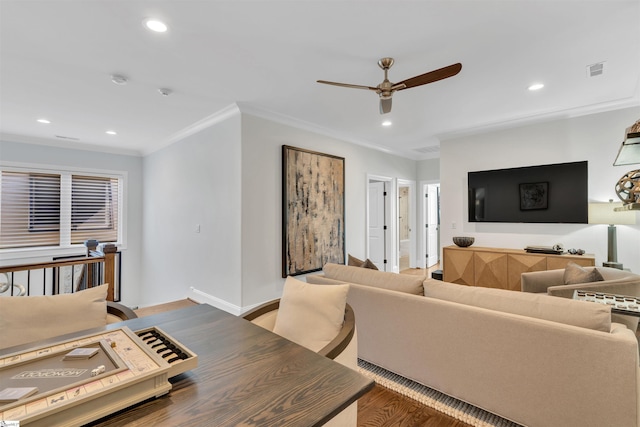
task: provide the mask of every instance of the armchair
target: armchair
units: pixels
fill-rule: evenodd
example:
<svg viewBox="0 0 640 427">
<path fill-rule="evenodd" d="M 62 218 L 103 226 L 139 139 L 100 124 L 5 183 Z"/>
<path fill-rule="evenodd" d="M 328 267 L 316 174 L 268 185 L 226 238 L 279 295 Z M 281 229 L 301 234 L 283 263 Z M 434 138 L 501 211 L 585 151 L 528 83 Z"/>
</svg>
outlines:
<svg viewBox="0 0 640 427">
<path fill-rule="evenodd" d="M 602 276 L 604 280 L 591 282 L 571 284 L 565 284 L 564 279 L 565 270 L 563 269 L 529 272 L 521 273 L 521 288 L 522 292 L 545 293 L 549 295 L 567 298 L 572 298 L 574 290 L 598 291 L 623 295 L 640 296 L 640 275 L 634 274 L 628 271 L 606 267 L 597 267 L 598 271 Z M 624 324 L 630 329 L 635 332 L 638 326 L 639 317 L 621 315 L 613 313 L 611 321 Z M 582 267 L 590 272 L 596 267 Z"/>
<path fill-rule="evenodd" d="M 357 337 L 354 310 L 345 302 L 349 285 L 311 285 L 289 277 L 285 284 L 282 298 L 268 302 L 251 310 L 243 315 L 244 319 L 293 341 L 305 347 L 354 370 L 358 370 L 357 361 Z M 344 427 L 357 425 L 357 402 L 354 402 L 328 422 L 326 426 Z M 315 336 L 316 339 L 309 339 L 304 335 Z"/>
</svg>

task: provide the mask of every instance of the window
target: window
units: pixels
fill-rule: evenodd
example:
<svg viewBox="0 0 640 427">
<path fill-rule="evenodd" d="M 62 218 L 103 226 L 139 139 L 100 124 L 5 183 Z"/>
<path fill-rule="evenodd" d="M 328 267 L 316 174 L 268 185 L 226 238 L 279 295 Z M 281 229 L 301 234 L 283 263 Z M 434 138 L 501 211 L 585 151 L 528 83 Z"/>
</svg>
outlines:
<svg viewBox="0 0 640 427">
<path fill-rule="evenodd" d="M 88 239 L 95 239 L 101 242 L 121 242 L 120 233 L 121 204 L 120 199 L 123 176 L 102 176 L 85 173 L 76 174 L 71 171 L 62 171 L 54 173 L 47 171 L 11 169 L 3 167 L 0 178 L 0 249 L 6 249 L 51 246 L 65 247 L 74 244 L 81 244 Z"/>
<path fill-rule="evenodd" d="M 104 242 L 113 242 L 117 241 L 118 222 L 117 218 L 118 208 L 118 179 L 110 178 L 74 176 L 72 178 L 71 205 L 71 243 L 82 243 L 88 239 L 94 239 Z"/>
</svg>

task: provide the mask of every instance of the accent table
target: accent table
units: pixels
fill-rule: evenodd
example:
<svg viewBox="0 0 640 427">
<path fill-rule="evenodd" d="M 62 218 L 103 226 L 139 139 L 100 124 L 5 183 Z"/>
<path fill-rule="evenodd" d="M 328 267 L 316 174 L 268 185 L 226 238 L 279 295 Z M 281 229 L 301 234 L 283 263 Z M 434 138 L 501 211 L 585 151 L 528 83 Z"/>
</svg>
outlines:
<svg viewBox="0 0 640 427">
<path fill-rule="evenodd" d="M 602 292 L 575 290 L 573 294 L 573 299 L 575 300 L 586 301 L 609 305 L 611 308 L 612 313 L 635 316 L 640 318 L 640 298 L 632 296 L 613 294 Z"/>
</svg>

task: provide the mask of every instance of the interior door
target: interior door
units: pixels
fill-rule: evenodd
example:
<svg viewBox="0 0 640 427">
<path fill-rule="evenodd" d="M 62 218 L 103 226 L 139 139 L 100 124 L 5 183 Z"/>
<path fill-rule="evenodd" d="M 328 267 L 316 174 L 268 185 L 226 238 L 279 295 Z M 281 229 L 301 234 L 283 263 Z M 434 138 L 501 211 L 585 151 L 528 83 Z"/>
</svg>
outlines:
<svg viewBox="0 0 640 427">
<path fill-rule="evenodd" d="M 439 187 L 435 185 L 428 185 L 426 196 L 427 218 L 426 230 L 427 258 L 427 269 L 439 262 L 439 228 L 440 224 L 439 217 Z"/>
<path fill-rule="evenodd" d="M 374 182 L 369 182 L 369 246 L 368 250 L 369 258 L 376 266 L 379 270 L 386 271 L 386 266 L 385 260 L 386 252 L 385 205 L 385 182 L 376 181 Z"/>
</svg>

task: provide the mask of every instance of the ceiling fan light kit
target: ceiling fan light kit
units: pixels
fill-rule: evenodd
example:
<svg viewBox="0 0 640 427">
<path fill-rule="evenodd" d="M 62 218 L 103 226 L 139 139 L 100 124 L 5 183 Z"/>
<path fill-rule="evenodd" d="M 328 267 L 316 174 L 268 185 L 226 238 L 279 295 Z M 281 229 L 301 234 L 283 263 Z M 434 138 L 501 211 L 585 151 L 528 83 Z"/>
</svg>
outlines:
<svg viewBox="0 0 640 427">
<path fill-rule="evenodd" d="M 461 62 L 422 74 L 393 84 L 388 78 L 388 72 L 394 63 L 394 58 L 386 57 L 378 60 L 378 65 L 384 72 L 384 80 L 375 87 L 360 85 L 341 83 L 323 80 L 317 80 L 318 83 L 326 84 L 350 88 L 371 90 L 376 92 L 379 96 L 380 100 L 379 109 L 380 107 L 380 114 L 385 114 L 391 111 L 393 94 L 397 91 L 419 86 L 423 85 L 454 76 L 459 73 L 462 67 Z"/>
</svg>

